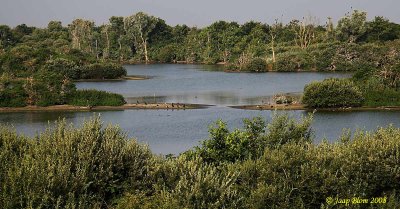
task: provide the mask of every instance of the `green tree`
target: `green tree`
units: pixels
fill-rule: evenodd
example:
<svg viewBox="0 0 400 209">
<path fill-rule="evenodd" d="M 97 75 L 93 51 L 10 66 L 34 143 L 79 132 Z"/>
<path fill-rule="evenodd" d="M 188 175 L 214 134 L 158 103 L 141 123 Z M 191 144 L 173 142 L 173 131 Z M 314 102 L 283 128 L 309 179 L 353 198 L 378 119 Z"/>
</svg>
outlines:
<svg viewBox="0 0 400 209">
<path fill-rule="evenodd" d="M 0 25 L 0 52 L 13 45 L 14 43 L 14 39 L 13 34 L 9 26 L 5 25 Z"/>
<path fill-rule="evenodd" d="M 400 32 L 400 27 L 397 23 L 392 23 L 387 19 L 383 17 L 378 16 L 376 17 L 375 17 L 373 21 L 367 23 L 367 29 L 365 34 L 363 38 L 368 42 L 370 42 L 381 41 L 381 42 L 394 40 L 399 38 Z"/>
<path fill-rule="evenodd" d="M 69 30 L 72 38 L 72 48 L 82 50 L 86 52 L 92 52 L 92 44 L 93 34 L 94 22 L 86 20 L 79 19 L 75 19 L 69 26 Z"/>
<path fill-rule="evenodd" d="M 337 37 L 342 41 L 346 41 L 350 43 L 356 42 L 358 41 L 360 37 L 362 37 L 367 30 L 366 17 L 367 19 L 367 13 L 356 10 L 355 9 L 351 15 L 348 14 L 344 17 L 339 20 L 336 30 L 337 32 Z"/>
<path fill-rule="evenodd" d="M 155 28 L 159 19 L 153 16 L 150 16 L 142 12 L 140 12 L 136 14 L 125 18 L 124 21 L 125 26 L 128 36 L 132 39 L 135 46 L 136 50 L 138 50 L 140 56 L 144 56 L 146 64 L 150 61 L 148 54 L 148 45 L 149 35 Z"/>
</svg>

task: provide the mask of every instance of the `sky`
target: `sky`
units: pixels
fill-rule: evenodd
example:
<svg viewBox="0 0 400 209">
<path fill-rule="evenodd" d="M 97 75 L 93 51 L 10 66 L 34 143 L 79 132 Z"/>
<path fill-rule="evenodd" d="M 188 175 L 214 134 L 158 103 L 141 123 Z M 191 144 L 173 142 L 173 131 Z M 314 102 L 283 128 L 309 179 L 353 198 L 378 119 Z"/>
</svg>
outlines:
<svg viewBox="0 0 400 209">
<path fill-rule="evenodd" d="M 286 23 L 293 19 L 300 19 L 305 16 L 314 16 L 318 18 L 320 24 L 325 24 L 327 17 L 332 17 L 335 22 L 347 12 L 357 9 L 368 12 L 369 20 L 376 16 L 384 16 L 394 22 L 400 23 L 400 1 L 398 0 L 0 0 L 0 25 L 5 24 L 13 27 L 19 24 L 24 23 L 31 26 L 45 27 L 50 20 L 55 20 L 62 21 L 65 26 L 72 22 L 75 18 L 81 18 L 91 20 L 100 25 L 108 22 L 109 17 L 114 16 L 128 16 L 140 11 L 150 14 L 165 20 L 170 25 L 185 24 L 191 26 L 204 27 L 218 20 L 233 21 L 243 23 L 252 20 L 267 23 L 272 23 L 276 19 Z"/>
</svg>

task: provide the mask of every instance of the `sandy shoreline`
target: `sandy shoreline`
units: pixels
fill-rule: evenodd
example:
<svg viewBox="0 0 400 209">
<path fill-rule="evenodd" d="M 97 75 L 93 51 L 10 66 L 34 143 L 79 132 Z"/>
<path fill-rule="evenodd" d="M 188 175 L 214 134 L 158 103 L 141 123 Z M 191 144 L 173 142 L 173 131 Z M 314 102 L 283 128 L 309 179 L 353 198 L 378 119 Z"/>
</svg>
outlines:
<svg viewBox="0 0 400 209">
<path fill-rule="evenodd" d="M 137 104 L 127 104 L 120 106 L 96 106 L 92 107 L 84 106 L 60 105 L 57 105 L 45 107 L 36 106 L 16 107 L 0 107 L 0 112 L 32 112 L 49 111 L 47 112 L 56 111 L 99 111 L 116 110 L 139 109 L 168 110 L 202 109 L 207 108 L 214 105 L 198 104 L 167 103 L 152 103 L 148 104 L 141 103 Z M 299 104 L 290 105 L 278 104 L 280 105 L 275 104 L 273 105 L 253 105 L 231 106 L 227 106 L 231 108 L 247 110 L 298 110 L 315 111 L 313 110 L 322 111 L 365 111 L 400 111 L 400 106 L 380 107 L 373 107 L 339 108 L 308 108 L 303 105 Z"/>
<path fill-rule="evenodd" d="M 305 106 L 300 104 L 290 105 L 285 105 L 281 104 L 277 105 L 273 105 L 253 105 L 233 106 L 229 106 L 229 107 L 237 109 L 252 110 L 302 110 L 315 111 L 313 110 L 322 111 L 371 111 L 375 110 L 390 111 L 400 111 L 400 105 L 399 107 L 395 106 L 381 107 L 359 107 L 339 108 L 309 108 Z"/>
<path fill-rule="evenodd" d="M 147 80 L 153 78 L 150 76 L 132 75 L 129 75 L 131 76 L 126 76 L 121 78 L 111 79 L 82 79 L 74 80 L 74 82 L 93 82 L 110 81 L 117 81 L 134 80 Z"/>
<path fill-rule="evenodd" d="M 161 104 L 127 104 L 120 106 L 96 106 L 92 107 L 84 106 L 61 105 L 57 105 L 45 107 L 34 106 L 18 107 L 4 107 L 0 108 L 0 112 L 24 112 L 45 111 L 82 111 L 105 110 L 115 110 L 138 109 L 155 109 L 166 110 L 170 109 L 173 110 L 196 109 L 202 109 L 208 107 L 212 105 L 196 104 L 189 104 L 167 103 L 163 103 Z"/>
</svg>

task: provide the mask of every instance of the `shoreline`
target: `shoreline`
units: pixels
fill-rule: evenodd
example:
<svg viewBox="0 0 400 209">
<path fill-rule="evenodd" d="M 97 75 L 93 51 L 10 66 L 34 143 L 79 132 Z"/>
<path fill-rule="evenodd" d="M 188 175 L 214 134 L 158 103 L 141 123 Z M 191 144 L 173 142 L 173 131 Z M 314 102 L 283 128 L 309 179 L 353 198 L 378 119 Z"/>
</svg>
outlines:
<svg viewBox="0 0 400 209">
<path fill-rule="evenodd" d="M 135 80 L 146 80 L 154 78 L 150 76 L 134 75 L 128 75 L 130 76 L 125 76 L 121 78 L 109 79 L 83 79 L 73 80 L 73 82 L 95 82 L 112 81 L 118 81 Z"/>
<path fill-rule="evenodd" d="M 152 103 L 146 104 L 141 103 L 137 104 L 127 104 L 120 106 L 95 106 L 91 107 L 85 106 L 61 105 L 56 105 L 44 107 L 37 106 L 15 107 L 0 107 L 0 113 L 13 112 L 46 112 L 69 111 L 98 111 L 119 110 L 138 109 L 161 110 L 182 110 L 201 109 L 205 109 L 209 107 L 215 105 L 199 104 L 193 104 L 171 103 Z M 262 111 L 283 110 L 294 110 L 317 111 L 345 112 L 360 111 L 400 111 L 400 106 L 367 107 L 360 107 L 338 108 L 309 108 L 304 106 L 300 104 L 290 105 L 285 105 L 281 104 L 277 105 L 252 105 L 230 106 L 226 106 L 229 108 L 247 110 L 258 110 Z"/>
<path fill-rule="evenodd" d="M 337 108 L 310 108 L 300 104 L 292 105 L 278 105 L 274 104 L 276 105 L 250 105 L 232 106 L 228 106 L 228 107 L 236 109 L 251 110 L 300 110 L 315 111 L 313 110 L 320 111 L 330 111 L 334 112 L 336 111 L 341 112 L 362 111 L 377 111 L 375 110 L 384 111 L 400 111 L 400 106 L 393 106 L 371 107 L 359 107 Z"/>
<path fill-rule="evenodd" d="M 15 107 L 0 107 L 0 113 L 3 112 L 38 112 L 69 111 L 91 111 L 95 110 L 99 111 L 114 110 L 140 109 L 166 110 L 175 110 L 198 109 L 204 109 L 213 105 L 198 104 L 164 103 L 157 103 L 152 104 L 127 104 L 120 106 L 95 106 L 91 107 L 85 106 L 61 105 L 56 105 L 44 107 L 37 106 Z"/>
</svg>

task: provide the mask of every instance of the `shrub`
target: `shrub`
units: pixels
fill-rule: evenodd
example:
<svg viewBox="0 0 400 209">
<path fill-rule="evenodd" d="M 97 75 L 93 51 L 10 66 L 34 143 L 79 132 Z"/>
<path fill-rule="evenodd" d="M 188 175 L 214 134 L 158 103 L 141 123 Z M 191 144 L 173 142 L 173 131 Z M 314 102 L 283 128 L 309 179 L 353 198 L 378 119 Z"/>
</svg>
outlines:
<svg viewBox="0 0 400 209">
<path fill-rule="evenodd" d="M 9 79 L 4 77 L 0 77 L 0 107 L 23 107 L 27 105 L 26 101 L 27 101 L 28 96 L 25 91 L 23 87 L 23 82 L 21 81 L 13 81 Z"/>
<path fill-rule="evenodd" d="M 288 114 L 274 114 L 271 123 L 267 125 L 265 123 L 259 116 L 251 120 L 247 119 L 244 119 L 244 129 L 242 130 L 237 129 L 231 132 L 227 128 L 225 123 L 221 121 L 217 121 L 214 126 L 209 127 L 210 138 L 202 142 L 202 146 L 194 148 L 194 151 L 185 153 L 189 156 L 193 155 L 202 157 L 207 162 L 217 163 L 226 162 L 234 162 L 249 159 L 257 159 L 263 154 L 266 147 L 279 147 L 287 143 L 312 142 L 312 131 L 310 127 L 311 125 L 312 116 L 303 119 L 299 122 L 289 118 Z"/>
<path fill-rule="evenodd" d="M 66 76 L 71 79 L 79 79 L 80 77 L 80 71 L 76 63 L 70 60 L 61 58 L 55 58 L 57 59 L 47 61 L 45 65 L 43 66 L 43 70 L 52 72 Z"/>
<path fill-rule="evenodd" d="M 0 183 L 3 187 L 0 191 L 0 205 L 4 208 L 104 208 L 116 198 L 129 189 L 135 190 L 150 187 L 147 183 L 147 171 L 152 161 L 152 155 L 146 147 L 140 145 L 134 140 L 128 140 L 118 127 L 110 126 L 104 127 L 98 117 L 86 122 L 81 128 L 74 128 L 63 121 L 59 121 L 54 127 L 47 130 L 33 139 L 18 137 L 14 132 L 0 127 Z"/>
<path fill-rule="evenodd" d="M 241 70 L 245 71 L 256 72 L 263 72 L 267 71 L 267 65 L 265 60 L 261 58 L 255 58 L 249 61 L 249 62 L 245 64 Z"/>
<path fill-rule="evenodd" d="M 153 156 L 146 146 L 141 146 L 134 140 L 128 140 L 118 127 L 110 126 L 103 126 L 98 117 L 86 122 L 82 127 L 76 128 L 61 121 L 34 138 L 28 138 L 17 135 L 15 131 L 0 126 L 0 205 L 4 208 L 167 208 L 322 208 L 341 207 L 341 205 L 327 205 L 326 197 L 350 198 L 357 197 L 363 198 L 382 197 L 386 199 L 386 204 L 377 205 L 386 208 L 400 208 L 400 199 L 398 193 L 400 189 L 399 170 L 400 129 L 391 126 L 371 132 L 356 132 L 353 138 L 348 134 L 343 135 L 338 142 L 313 144 L 310 137 L 310 129 L 311 117 L 298 123 L 286 115 L 275 115 L 271 123 L 266 125 L 257 118 L 247 121 L 245 130 L 237 130 L 238 140 L 230 141 L 226 131 L 220 135 L 222 140 L 235 146 L 202 146 L 203 149 L 219 150 L 222 155 L 231 158 L 211 162 L 198 155 L 183 154 L 175 158 L 168 158 Z M 244 150 L 253 150 L 253 146 L 262 148 L 254 152 L 244 152 L 231 162 L 232 155 L 224 155 L 235 147 Z M 378 206 L 367 204 L 364 208 L 374 208 Z M 246 144 L 252 136 L 255 143 Z"/>
<path fill-rule="evenodd" d="M 364 100 L 362 93 L 356 85 L 351 81 L 347 79 L 341 79 L 334 78 L 328 79 L 320 82 L 319 81 L 313 82 L 305 86 L 304 90 L 304 94 L 302 100 L 303 104 L 307 105 L 308 107 L 319 108 L 328 108 L 351 107 L 356 107 L 361 106 Z"/>
<path fill-rule="evenodd" d="M 173 45 L 168 45 L 166 46 L 161 48 L 158 52 L 156 56 L 157 61 L 164 63 L 170 63 L 174 61 L 176 57 L 176 47 Z"/>
<path fill-rule="evenodd" d="M 80 68 L 80 79 L 113 79 L 120 78 L 124 76 L 126 76 L 126 71 L 121 65 L 110 63 L 97 63 L 93 64 L 85 65 L 81 67 Z"/>
<path fill-rule="evenodd" d="M 357 133 L 351 141 L 343 143 L 339 142 L 334 144 L 324 143 L 318 145 L 308 144 L 307 146 L 291 143 L 284 145 L 278 149 L 267 148 L 264 155 L 259 160 L 237 164 L 234 168 L 239 169 L 241 182 L 238 189 L 242 195 L 249 194 L 244 208 L 328 208 L 333 206 L 326 204 L 326 197 L 350 198 L 355 197 L 365 198 L 378 197 L 386 197 L 387 202 L 384 207 L 397 208 L 400 203 L 397 192 L 400 185 L 397 179 L 399 169 L 392 169 L 392 166 L 396 167 L 400 161 L 396 154 L 400 146 L 399 139 L 400 130 L 389 127 L 372 133 Z"/>
<path fill-rule="evenodd" d="M 120 106 L 126 103 L 123 96 L 118 94 L 95 90 L 76 90 L 75 92 L 71 93 L 67 99 L 67 104 L 78 106 Z"/>
<path fill-rule="evenodd" d="M 387 87 L 379 80 L 375 78 L 369 78 L 371 79 L 361 81 L 357 84 L 361 87 L 361 89 L 365 98 L 364 105 L 369 107 L 392 106 L 400 106 L 400 91 L 396 89 Z"/>
<path fill-rule="evenodd" d="M 291 51 L 278 54 L 275 65 L 275 69 L 278 71 L 286 71 L 286 72 L 302 70 L 313 70 L 315 67 L 314 61 L 312 57 L 307 52 L 303 50 L 298 50 L 300 51 Z"/>
</svg>

